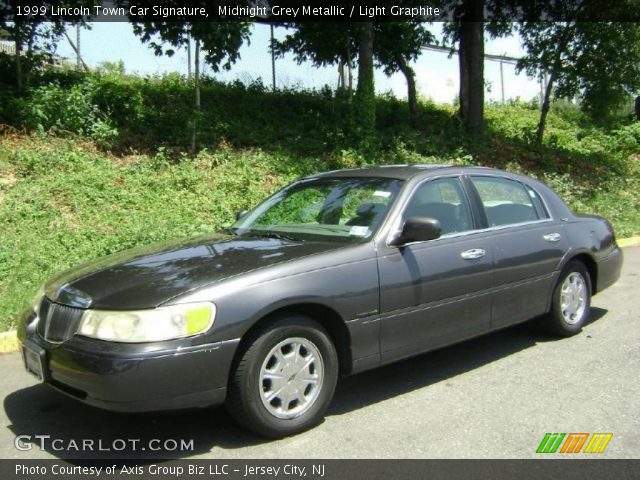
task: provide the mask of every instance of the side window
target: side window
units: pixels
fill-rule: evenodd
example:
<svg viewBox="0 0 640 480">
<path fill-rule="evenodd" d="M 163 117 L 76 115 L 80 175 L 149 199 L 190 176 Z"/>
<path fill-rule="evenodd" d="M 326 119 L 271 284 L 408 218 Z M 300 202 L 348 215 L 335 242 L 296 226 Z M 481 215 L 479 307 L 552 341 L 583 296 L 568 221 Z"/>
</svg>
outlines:
<svg viewBox="0 0 640 480">
<path fill-rule="evenodd" d="M 532 200 L 533 204 L 535 208 L 539 218 L 549 218 L 549 215 L 538 193 L 530 187 L 526 186 L 527 191 Z"/>
<path fill-rule="evenodd" d="M 483 204 L 488 220 L 489 226 L 497 226 L 521 223 L 536 220 L 539 218 L 530 195 L 523 185 L 519 182 L 504 178 L 497 177 L 477 176 L 472 176 L 471 179 L 479 194 Z"/>
<path fill-rule="evenodd" d="M 429 217 L 436 219 L 440 222 L 443 234 L 468 231 L 473 229 L 473 225 L 469 207 L 467 200 L 458 178 L 444 178 L 424 182 L 415 192 L 405 209 L 403 219 L 416 216 Z"/>
</svg>

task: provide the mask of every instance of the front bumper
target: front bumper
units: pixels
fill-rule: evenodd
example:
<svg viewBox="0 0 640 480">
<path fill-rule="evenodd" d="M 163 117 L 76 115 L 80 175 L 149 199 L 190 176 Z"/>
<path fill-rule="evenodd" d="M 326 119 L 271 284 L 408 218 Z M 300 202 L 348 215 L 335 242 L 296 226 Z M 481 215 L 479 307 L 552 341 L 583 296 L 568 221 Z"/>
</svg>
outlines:
<svg viewBox="0 0 640 480">
<path fill-rule="evenodd" d="M 50 344 L 34 331 L 22 327 L 17 333 L 22 344 L 34 350 L 42 350 L 44 382 L 58 390 L 85 403 L 108 410 L 124 412 L 141 412 L 205 407 L 224 403 L 228 376 L 239 339 L 189 346 L 168 346 L 152 349 L 149 344 L 119 344 L 75 336 L 61 344 Z"/>
</svg>

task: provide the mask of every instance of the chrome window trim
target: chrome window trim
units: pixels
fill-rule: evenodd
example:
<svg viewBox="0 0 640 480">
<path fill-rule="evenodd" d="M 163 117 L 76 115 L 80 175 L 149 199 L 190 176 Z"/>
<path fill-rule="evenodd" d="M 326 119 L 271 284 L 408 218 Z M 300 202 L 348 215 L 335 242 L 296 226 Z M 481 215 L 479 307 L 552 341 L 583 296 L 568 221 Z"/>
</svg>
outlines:
<svg viewBox="0 0 640 480">
<path fill-rule="evenodd" d="M 448 178 L 456 178 L 459 180 L 461 188 L 466 200 L 467 200 L 472 222 L 474 221 L 473 217 L 471 201 L 461 178 L 466 174 L 462 173 L 451 173 L 428 177 L 417 183 L 406 196 L 401 205 L 399 203 L 397 207 L 398 210 L 395 218 L 391 220 L 391 227 L 386 235 L 385 246 L 389 248 L 394 248 L 390 243 L 395 235 L 401 231 L 401 226 L 399 225 L 401 222 L 403 212 L 417 190 L 419 188 L 424 184 L 430 181 Z M 449 236 L 479 231 L 474 229 L 463 232 L 458 232 L 444 235 L 432 241 L 438 240 L 441 238 L 451 238 Z M 403 245 L 410 245 L 418 243 L 426 243 L 424 242 L 411 242 Z"/>
<path fill-rule="evenodd" d="M 394 237 L 400 230 L 399 224 L 402 218 L 402 214 L 416 190 L 428 181 L 445 178 L 458 178 L 462 185 L 462 188 L 471 209 L 472 202 L 461 179 L 466 176 L 471 181 L 473 176 L 478 176 L 495 178 L 512 181 L 521 184 L 525 190 L 529 188 L 535 192 L 541 200 L 546 211 L 549 217 L 530 221 L 501 225 L 446 234 L 434 240 L 411 242 L 401 245 L 404 247 L 419 244 L 423 244 L 460 237 L 520 227 L 528 225 L 533 225 L 553 222 L 555 220 L 548 206 L 546 199 L 533 187 L 529 184 L 507 176 L 491 173 L 474 172 L 472 173 L 463 171 L 462 173 L 453 173 L 435 176 L 427 178 L 421 181 L 414 186 L 403 201 L 401 205 L 398 205 L 398 212 L 395 219 L 391 220 L 391 227 L 386 235 L 385 244 L 386 248 L 398 248 L 390 244 Z M 481 204 L 482 209 L 484 210 L 484 204 Z M 379 233 L 384 229 L 380 228 Z"/>
<path fill-rule="evenodd" d="M 546 219 L 538 219 L 541 220 L 553 220 L 554 218 L 549 208 L 546 200 L 543 195 L 540 194 L 539 191 L 532 186 L 528 183 L 520 180 L 521 179 L 515 179 L 502 175 L 486 173 L 469 173 L 467 175 L 470 181 L 473 181 L 471 177 L 476 176 L 490 177 L 510 180 L 519 183 L 525 188 L 529 188 L 535 192 L 541 200 L 546 211 L 549 217 Z M 515 224 L 510 224 L 506 226 L 517 225 Z M 482 205 L 483 210 L 485 205 Z M 525 221 L 520 223 L 526 223 Z"/>
<path fill-rule="evenodd" d="M 525 187 L 527 189 L 533 192 L 540 200 L 543 209 L 545 214 L 546 214 L 546 218 L 552 218 L 551 213 L 542 195 L 534 188 L 529 184 L 527 183 L 521 182 Z M 535 209 L 535 204 L 534 207 Z"/>
<path fill-rule="evenodd" d="M 476 229 L 463 232 L 457 232 L 444 235 L 436 239 L 425 241 L 410 242 L 402 245 L 403 247 L 406 246 L 436 242 L 453 238 L 463 237 L 473 235 L 502 230 L 524 226 L 548 223 L 552 222 L 554 220 L 546 218 L 548 219 L 541 219 L 533 221 L 521 222 L 516 224 L 512 224 L 489 227 L 482 229 Z M 387 247 L 394 247 L 387 242 Z"/>
</svg>

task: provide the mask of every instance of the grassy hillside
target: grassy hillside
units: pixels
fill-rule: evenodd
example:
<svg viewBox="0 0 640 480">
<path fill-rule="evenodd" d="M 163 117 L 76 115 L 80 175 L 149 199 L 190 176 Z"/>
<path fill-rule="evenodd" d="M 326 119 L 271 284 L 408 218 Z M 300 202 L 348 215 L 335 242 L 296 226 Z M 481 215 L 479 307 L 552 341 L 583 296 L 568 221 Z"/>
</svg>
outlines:
<svg viewBox="0 0 640 480">
<path fill-rule="evenodd" d="M 406 120 L 406 104 L 387 96 L 379 97 L 377 138 L 355 145 L 350 137 L 349 101 L 326 92 L 268 92 L 261 86 L 224 85 L 211 81 L 205 82 L 202 112 L 198 118 L 200 150 L 196 156 L 184 154 L 192 122 L 190 85 L 177 77 L 150 79 L 108 75 L 39 82 L 27 95 L 16 100 L 9 90 L 0 90 L 7 102 L 0 103 L 0 121 L 14 125 L 3 127 L 0 142 L 0 330 L 11 328 L 42 282 L 56 272 L 88 259 L 140 244 L 209 232 L 232 222 L 236 210 L 251 206 L 280 186 L 304 174 L 327 169 L 378 163 L 445 163 L 490 165 L 534 175 L 549 183 L 578 211 L 599 213 L 611 219 L 620 237 L 640 233 L 640 123 L 623 123 L 608 131 L 596 128 L 572 106 L 557 104 L 550 115 L 547 139 L 542 147 L 528 143 L 538 115 L 534 105 L 520 104 L 488 107 L 488 140 L 483 144 L 471 144 L 464 138 L 453 108 L 422 104 L 423 130 L 410 129 Z"/>
</svg>

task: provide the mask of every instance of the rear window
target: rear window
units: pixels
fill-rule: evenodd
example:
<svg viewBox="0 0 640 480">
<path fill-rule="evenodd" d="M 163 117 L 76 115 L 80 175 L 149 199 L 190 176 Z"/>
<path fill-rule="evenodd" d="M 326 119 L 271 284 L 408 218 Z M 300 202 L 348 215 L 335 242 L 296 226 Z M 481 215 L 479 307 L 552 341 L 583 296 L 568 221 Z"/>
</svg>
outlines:
<svg viewBox="0 0 640 480">
<path fill-rule="evenodd" d="M 502 177 L 472 176 L 471 179 L 480 196 L 490 227 L 522 223 L 536 220 L 540 218 L 534 206 L 534 199 L 522 183 Z"/>
</svg>

